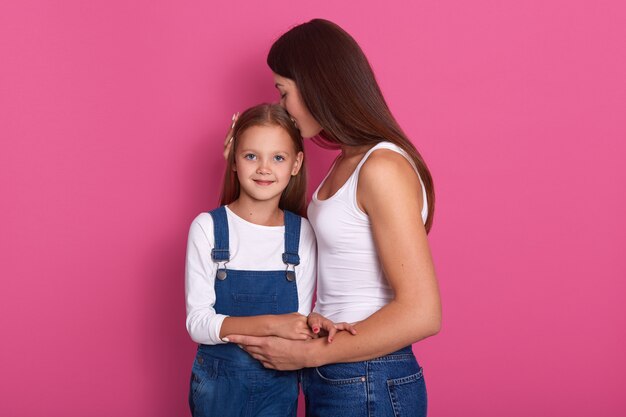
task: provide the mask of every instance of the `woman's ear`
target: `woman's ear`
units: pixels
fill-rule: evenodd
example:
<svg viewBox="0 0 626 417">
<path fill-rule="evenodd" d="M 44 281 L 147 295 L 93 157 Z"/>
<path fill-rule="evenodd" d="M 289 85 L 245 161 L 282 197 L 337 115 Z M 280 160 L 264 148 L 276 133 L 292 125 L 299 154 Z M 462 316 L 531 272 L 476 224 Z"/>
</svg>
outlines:
<svg viewBox="0 0 626 417">
<path fill-rule="evenodd" d="M 304 156 L 303 152 L 298 152 L 297 157 L 296 155 L 296 160 L 294 163 L 291 175 L 296 176 L 297 175 L 301 168 Z"/>
</svg>

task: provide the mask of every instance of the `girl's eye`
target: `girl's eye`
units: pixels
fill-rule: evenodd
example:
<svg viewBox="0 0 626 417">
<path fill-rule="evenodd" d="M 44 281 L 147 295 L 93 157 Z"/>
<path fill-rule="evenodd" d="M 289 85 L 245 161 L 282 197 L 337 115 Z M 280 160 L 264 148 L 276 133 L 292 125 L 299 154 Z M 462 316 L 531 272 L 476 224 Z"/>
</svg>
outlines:
<svg viewBox="0 0 626 417">
<path fill-rule="evenodd" d="M 280 93 L 281 100 L 282 99 L 284 99 L 286 97 L 287 93 Z"/>
<path fill-rule="evenodd" d="M 280 155 L 277 155 L 274 157 L 275 161 L 280 162 L 284 161 L 285 159 L 286 158 Z"/>
<path fill-rule="evenodd" d="M 254 160 L 256 159 L 256 155 L 251 153 L 249 153 L 244 155 L 244 159 L 249 160 Z"/>
</svg>

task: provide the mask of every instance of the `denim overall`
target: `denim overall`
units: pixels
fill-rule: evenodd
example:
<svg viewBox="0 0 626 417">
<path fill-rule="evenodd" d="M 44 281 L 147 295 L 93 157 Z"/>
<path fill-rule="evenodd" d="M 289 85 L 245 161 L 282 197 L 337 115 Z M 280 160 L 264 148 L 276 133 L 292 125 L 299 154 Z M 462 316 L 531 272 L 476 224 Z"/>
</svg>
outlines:
<svg viewBox="0 0 626 417">
<path fill-rule="evenodd" d="M 231 417 L 274 416 L 279 417 L 296 416 L 298 391 L 298 375 L 296 371 L 277 371 L 264 368 L 261 363 L 235 344 L 230 343 L 215 345 L 200 345 L 193 365 L 190 385 L 189 402 L 193 417 L 216 416 Z M 230 259 L 227 215 L 224 206 L 210 212 L 214 225 L 215 246 L 211 253 L 212 259 L 218 266 L 215 281 L 216 300 L 214 308 L 217 313 L 232 316 L 249 316 L 298 312 L 298 299 L 294 268 L 300 261 L 298 253 L 301 217 L 284 210 L 285 235 L 285 252 L 281 255 L 287 269 L 275 271 L 228 270 L 227 264 Z"/>
</svg>

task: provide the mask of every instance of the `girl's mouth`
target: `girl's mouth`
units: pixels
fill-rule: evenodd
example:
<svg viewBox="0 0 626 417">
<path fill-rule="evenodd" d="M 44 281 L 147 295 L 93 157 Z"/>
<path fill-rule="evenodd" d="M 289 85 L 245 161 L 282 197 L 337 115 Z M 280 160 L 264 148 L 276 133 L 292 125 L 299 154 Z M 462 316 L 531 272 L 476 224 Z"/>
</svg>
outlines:
<svg viewBox="0 0 626 417">
<path fill-rule="evenodd" d="M 264 180 L 254 180 L 254 182 L 258 185 L 264 186 L 268 186 L 274 183 L 274 181 Z"/>
</svg>

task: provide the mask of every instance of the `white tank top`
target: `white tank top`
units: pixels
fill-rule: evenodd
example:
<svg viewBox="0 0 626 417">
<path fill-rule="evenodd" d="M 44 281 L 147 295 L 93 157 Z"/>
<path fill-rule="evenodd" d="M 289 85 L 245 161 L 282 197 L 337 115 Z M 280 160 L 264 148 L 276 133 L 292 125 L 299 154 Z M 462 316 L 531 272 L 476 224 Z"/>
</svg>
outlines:
<svg viewBox="0 0 626 417">
<path fill-rule="evenodd" d="M 398 146 L 390 142 L 380 142 L 366 153 L 344 185 L 332 196 L 325 200 L 318 200 L 317 194 L 334 167 L 330 170 L 314 194 L 308 209 L 308 218 L 315 232 L 318 246 L 318 262 L 317 300 L 314 310 L 333 321 L 353 323 L 365 319 L 391 301 L 393 297 L 393 291 L 384 276 L 377 254 L 372 234 L 369 218 L 357 205 L 357 188 L 360 169 L 371 154 L 378 149 L 389 149 L 402 154 L 418 173 L 414 163 L 408 154 Z M 422 188 L 423 199 L 422 220 L 426 222 L 428 211 L 425 187 L 418 175 Z"/>
</svg>

